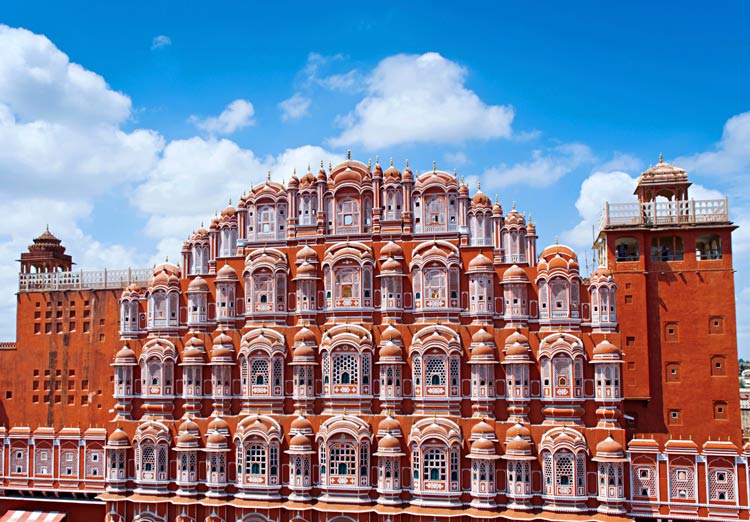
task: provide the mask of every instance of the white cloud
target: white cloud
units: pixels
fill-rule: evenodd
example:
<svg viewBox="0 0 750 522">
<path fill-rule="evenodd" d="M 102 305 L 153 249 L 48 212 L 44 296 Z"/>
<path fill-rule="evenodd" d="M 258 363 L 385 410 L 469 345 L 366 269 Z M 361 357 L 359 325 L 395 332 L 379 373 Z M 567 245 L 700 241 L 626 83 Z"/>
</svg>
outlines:
<svg viewBox="0 0 750 522">
<path fill-rule="evenodd" d="M 202 119 L 194 115 L 189 120 L 194 123 L 197 127 L 212 134 L 231 134 L 240 129 L 249 126 L 254 125 L 254 108 L 251 102 L 241 99 L 237 99 L 229 104 L 222 112 L 219 116 Z"/>
<path fill-rule="evenodd" d="M 467 71 L 464 67 L 433 52 L 421 55 L 400 54 L 383 59 L 365 79 L 366 95 L 350 113 L 337 119 L 343 130 L 341 134 L 328 140 L 334 146 L 346 146 L 359 143 L 370 149 L 405 143 L 429 142 L 438 143 L 447 143 L 472 139 L 510 138 L 514 111 L 510 106 L 484 104 L 478 95 L 465 87 Z"/>
<path fill-rule="evenodd" d="M 311 99 L 303 95 L 299 92 L 296 92 L 289 98 L 279 103 L 279 106 L 282 112 L 282 120 L 286 121 L 299 119 L 309 115 L 309 108 L 311 104 Z"/>
<path fill-rule="evenodd" d="M 151 49 L 153 50 L 169 46 L 172 44 L 171 38 L 165 35 L 158 35 L 153 38 L 152 43 Z"/>
<path fill-rule="evenodd" d="M 457 151 L 455 152 L 448 152 L 444 154 L 444 158 L 447 164 L 455 167 L 459 167 L 468 164 L 469 160 L 465 153 L 461 151 Z"/>
<path fill-rule="evenodd" d="M 363 75 L 357 69 L 353 69 L 343 72 L 333 72 L 330 70 L 338 64 L 344 63 L 347 58 L 343 54 L 329 55 L 323 55 L 318 53 L 312 52 L 308 56 L 305 66 L 301 72 L 303 77 L 302 84 L 304 88 L 310 88 L 314 86 L 318 86 L 330 90 L 344 92 L 350 92 L 362 90 L 364 81 Z"/>
<path fill-rule="evenodd" d="M 556 146 L 547 150 L 538 149 L 533 151 L 531 160 L 511 165 L 502 164 L 488 169 L 482 174 L 482 181 L 488 189 L 496 189 L 513 185 L 532 185 L 536 187 L 544 187 L 552 185 L 564 176 L 582 166 L 592 162 L 594 157 L 589 147 L 583 144 L 574 143 Z"/>
<path fill-rule="evenodd" d="M 610 160 L 607 161 L 598 166 L 595 170 L 601 172 L 616 171 L 614 170 L 636 172 L 643 166 L 642 161 L 634 156 L 625 153 L 615 152 Z"/>
<path fill-rule="evenodd" d="M 743 112 L 732 117 L 725 123 L 721 139 L 715 146 L 713 150 L 677 158 L 674 163 L 691 172 L 710 175 L 746 175 L 750 169 L 750 112 Z"/>
</svg>

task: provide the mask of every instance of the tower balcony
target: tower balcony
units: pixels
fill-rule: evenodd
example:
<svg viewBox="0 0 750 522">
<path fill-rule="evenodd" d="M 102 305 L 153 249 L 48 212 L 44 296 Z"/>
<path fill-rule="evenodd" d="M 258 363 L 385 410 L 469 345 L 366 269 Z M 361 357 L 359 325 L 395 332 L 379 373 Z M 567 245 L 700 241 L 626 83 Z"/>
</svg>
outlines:
<svg viewBox="0 0 750 522">
<path fill-rule="evenodd" d="M 624 227 L 648 227 L 670 225 L 697 225 L 723 223 L 729 223 L 728 198 L 708 200 L 682 200 L 626 203 L 606 203 L 599 222 L 599 232 L 609 229 Z"/>
<path fill-rule="evenodd" d="M 61 290 L 80 290 L 113 289 L 127 288 L 131 283 L 145 288 L 148 284 L 148 280 L 152 274 L 152 270 L 148 268 L 129 268 L 117 270 L 93 270 L 23 273 L 19 273 L 19 292 L 37 292 Z"/>
</svg>

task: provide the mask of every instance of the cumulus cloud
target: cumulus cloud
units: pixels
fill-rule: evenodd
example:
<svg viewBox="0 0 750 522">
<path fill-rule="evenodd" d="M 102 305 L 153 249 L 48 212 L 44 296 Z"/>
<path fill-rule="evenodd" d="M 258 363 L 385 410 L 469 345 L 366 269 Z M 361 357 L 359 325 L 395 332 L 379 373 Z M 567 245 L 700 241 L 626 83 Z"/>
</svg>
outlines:
<svg viewBox="0 0 750 522">
<path fill-rule="evenodd" d="M 750 111 L 733 116 L 725 123 L 720 141 L 714 145 L 713 150 L 680 157 L 675 160 L 676 163 L 690 172 L 713 175 L 746 175 L 750 167 Z"/>
<path fill-rule="evenodd" d="M 299 119 L 309 115 L 309 110 L 311 103 L 311 98 L 304 96 L 301 92 L 296 92 L 289 98 L 279 103 L 279 107 L 282 112 L 282 120 L 286 121 Z"/>
<path fill-rule="evenodd" d="M 253 117 L 255 112 L 252 103 L 243 99 L 237 99 L 230 103 L 222 112 L 219 116 L 202 119 L 195 115 L 191 116 L 189 120 L 194 123 L 197 127 L 212 134 L 222 134 L 226 135 L 231 134 L 240 129 L 255 124 Z"/>
<path fill-rule="evenodd" d="M 328 140 L 334 146 L 361 144 L 370 149 L 389 146 L 402 143 L 416 143 L 423 142 L 444 143 L 475 139 L 508 138 L 512 135 L 511 126 L 515 112 L 510 106 L 489 105 L 482 101 L 478 95 L 465 86 L 467 69 L 435 52 L 421 55 L 400 54 L 383 59 L 366 78 L 364 82 L 366 94 L 353 111 L 337 119 L 343 130 L 341 134 Z"/>
<path fill-rule="evenodd" d="M 362 73 L 356 68 L 340 72 L 333 72 L 334 68 L 346 62 L 346 58 L 343 54 L 327 55 L 323 55 L 319 53 L 310 52 L 305 65 L 301 72 L 302 76 L 302 86 L 306 88 L 317 86 L 330 90 L 344 92 L 353 92 L 363 89 L 364 79 Z"/>
<path fill-rule="evenodd" d="M 496 189 L 514 185 L 532 185 L 536 187 L 544 187 L 552 185 L 564 176 L 582 166 L 591 163 L 594 159 L 591 149 L 586 145 L 578 143 L 571 143 L 556 146 L 550 149 L 538 149 L 533 151 L 531 160 L 510 165 L 502 164 L 485 170 L 482 176 L 482 181 L 488 189 Z"/>
<path fill-rule="evenodd" d="M 158 35 L 153 38 L 152 42 L 151 49 L 154 50 L 168 46 L 172 44 L 171 38 L 165 35 Z"/>
</svg>

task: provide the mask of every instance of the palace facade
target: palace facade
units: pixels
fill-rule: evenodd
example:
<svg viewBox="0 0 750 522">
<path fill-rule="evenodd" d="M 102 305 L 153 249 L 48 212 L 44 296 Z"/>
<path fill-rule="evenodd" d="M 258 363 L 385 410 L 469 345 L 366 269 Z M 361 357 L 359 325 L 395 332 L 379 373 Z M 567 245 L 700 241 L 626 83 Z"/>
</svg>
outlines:
<svg viewBox="0 0 750 522">
<path fill-rule="evenodd" d="M 595 244 L 599 267 L 586 275 L 574 250 L 560 244 L 539 248 L 534 224 L 513 205 L 510 210 L 437 168 L 422 174 L 350 160 L 293 178 L 285 186 L 269 180 L 248 191 L 185 241 L 179 263 L 166 262 L 147 270 L 77 271 L 60 240 L 46 230 L 21 256 L 16 343 L 0 344 L 0 509 L 67 513 L 67 520 L 147 521 L 390 522 L 469 520 L 748 520 L 748 445 L 743 445 L 740 421 L 731 232 L 727 200 L 690 200 L 686 171 L 661 161 L 640 175 L 634 204 L 606 203 Z"/>
</svg>

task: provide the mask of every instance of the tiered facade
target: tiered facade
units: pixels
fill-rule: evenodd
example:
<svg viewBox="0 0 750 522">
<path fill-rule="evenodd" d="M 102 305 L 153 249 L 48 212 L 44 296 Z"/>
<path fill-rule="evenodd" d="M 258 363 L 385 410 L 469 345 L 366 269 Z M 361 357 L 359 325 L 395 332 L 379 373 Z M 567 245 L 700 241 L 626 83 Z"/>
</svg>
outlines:
<svg viewBox="0 0 750 522">
<path fill-rule="evenodd" d="M 47 231 L 23 254 L 18 301 L 18 340 L 0 349 L 3 429 L 0 459 L 1 507 L 47 506 L 69 512 L 70 520 L 346 522 L 468 519 L 611 520 L 639 517 L 695 520 L 748 519 L 748 446 L 742 447 L 739 414 L 731 241 L 726 201 L 689 201 L 685 171 L 661 162 L 640 176 L 637 205 L 607 205 L 596 245 L 601 266 L 584 279 L 575 252 L 558 243 L 537 252 L 535 226 L 514 208 L 510 211 L 437 168 L 421 175 L 350 160 L 280 184 L 269 180 L 256 186 L 184 242 L 180 264 L 166 262 L 148 271 L 76 272 L 60 241 Z"/>
</svg>

